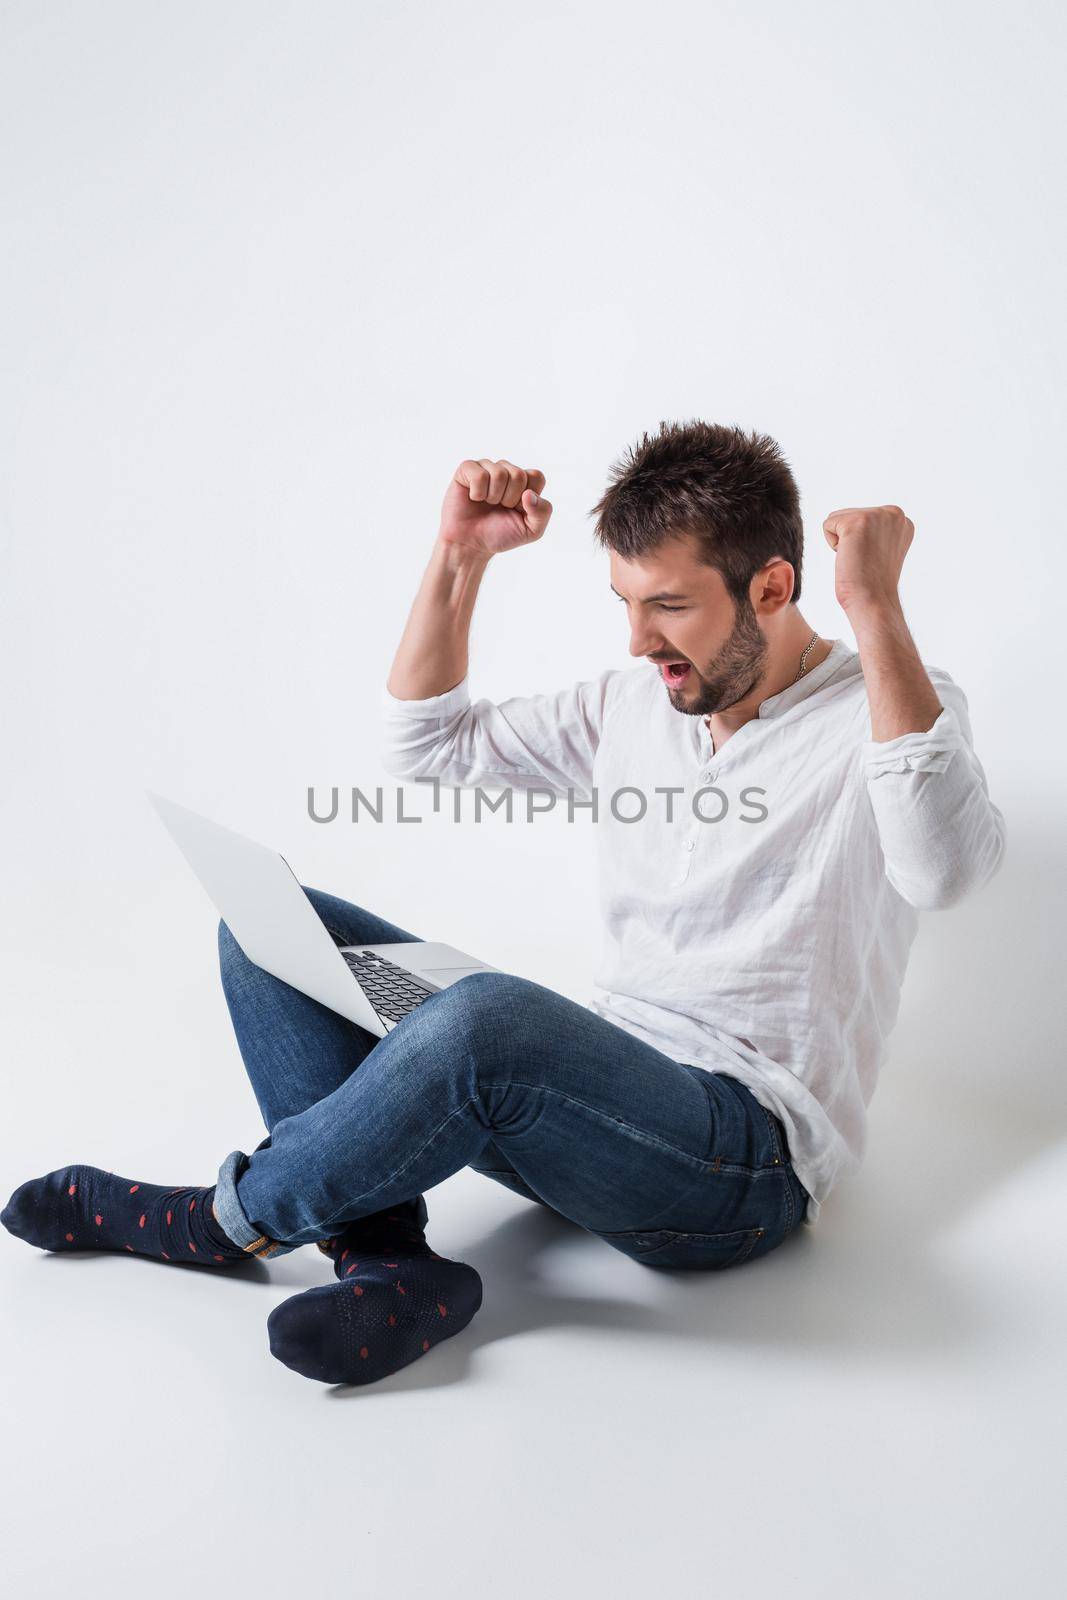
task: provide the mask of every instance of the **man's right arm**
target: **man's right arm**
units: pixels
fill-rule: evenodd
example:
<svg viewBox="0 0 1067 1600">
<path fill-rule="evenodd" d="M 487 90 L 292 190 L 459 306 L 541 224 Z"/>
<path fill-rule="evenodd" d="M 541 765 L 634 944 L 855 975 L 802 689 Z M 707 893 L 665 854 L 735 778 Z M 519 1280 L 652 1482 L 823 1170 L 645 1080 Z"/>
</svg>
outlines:
<svg viewBox="0 0 1067 1600">
<path fill-rule="evenodd" d="M 540 496 L 544 474 L 515 467 L 511 462 L 467 461 L 461 464 L 446 495 L 439 535 L 407 622 L 383 695 L 386 771 L 401 778 L 435 778 L 447 786 L 588 792 L 612 671 L 554 694 L 511 698 L 497 705 L 485 699 L 471 704 L 467 682 L 469 629 L 482 578 L 492 556 L 540 538 L 552 511 L 551 504 Z"/>
<path fill-rule="evenodd" d="M 437 539 L 409 615 L 385 686 L 391 695 L 401 700 L 414 700 L 440 695 L 458 684 L 467 675 L 470 626 L 480 586 L 491 556 Z"/>
<path fill-rule="evenodd" d="M 469 630 L 482 577 L 493 556 L 541 538 L 552 512 L 551 503 L 540 496 L 546 480 L 538 469 L 523 469 L 508 460 L 470 459 L 460 463 L 446 492 L 437 539 L 405 627 L 386 685 L 389 694 L 404 701 L 440 695 L 459 683 L 467 674 Z"/>
</svg>

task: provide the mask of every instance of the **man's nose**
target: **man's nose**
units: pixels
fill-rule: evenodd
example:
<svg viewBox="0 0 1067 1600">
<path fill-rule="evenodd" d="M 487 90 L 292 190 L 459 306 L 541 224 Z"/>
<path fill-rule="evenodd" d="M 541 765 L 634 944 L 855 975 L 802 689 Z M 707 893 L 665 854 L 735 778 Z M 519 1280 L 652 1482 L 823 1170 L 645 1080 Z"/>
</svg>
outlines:
<svg viewBox="0 0 1067 1600">
<path fill-rule="evenodd" d="M 655 651 L 662 651 L 663 642 L 660 636 L 651 628 L 638 624 L 631 627 L 631 639 L 629 649 L 631 655 L 637 657 L 644 657 Z"/>
</svg>

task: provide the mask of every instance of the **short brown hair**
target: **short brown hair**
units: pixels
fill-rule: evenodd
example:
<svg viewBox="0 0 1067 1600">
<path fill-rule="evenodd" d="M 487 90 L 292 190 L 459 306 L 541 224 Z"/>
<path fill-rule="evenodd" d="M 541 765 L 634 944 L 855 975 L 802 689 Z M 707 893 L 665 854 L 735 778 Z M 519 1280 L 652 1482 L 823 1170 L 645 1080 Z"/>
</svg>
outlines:
<svg viewBox="0 0 1067 1600">
<path fill-rule="evenodd" d="M 702 562 L 719 570 L 734 600 L 745 599 L 753 574 L 776 556 L 792 564 L 794 575 L 793 604 L 800 599 L 803 537 L 798 488 L 789 465 L 775 441 L 767 435 L 695 420 L 685 423 L 661 422 L 657 436 L 644 435 L 611 469 L 609 488 L 588 515 L 598 517 L 594 535 L 601 545 L 626 559 L 641 558 L 675 535 L 690 532 L 697 538 Z"/>
</svg>

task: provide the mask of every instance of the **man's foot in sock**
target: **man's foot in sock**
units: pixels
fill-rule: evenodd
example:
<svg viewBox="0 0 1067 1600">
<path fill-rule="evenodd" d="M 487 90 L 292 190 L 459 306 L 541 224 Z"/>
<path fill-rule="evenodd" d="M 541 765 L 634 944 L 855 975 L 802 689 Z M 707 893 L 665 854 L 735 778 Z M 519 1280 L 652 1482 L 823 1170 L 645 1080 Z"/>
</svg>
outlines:
<svg viewBox="0 0 1067 1600">
<path fill-rule="evenodd" d="M 12 1234 L 41 1249 L 54 1252 L 106 1250 L 146 1255 L 169 1261 L 214 1266 L 250 1259 L 250 1254 L 227 1237 L 211 1210 L 216 1186 L 168 1188 L 141 1183 L 89 1166 L 74 1164 L 25 1183 L 15 1190 L 0 1216 L 0 1221 Z"/>
<path fill-rule="evenodd" d="M 387 1212 L 374 1213 L 349 1223 L 335 1236 L 319 1241 L 317 1247 L 332 1260 L 336 1277 L 341 1280 L 351 1275 L 361 1250 L 364 1258 L 371 1252 L 388 1255 L 402 1253 L 407 1255 L 439 1259 L 428 1245 L 423 1228 L 419 1222 L 416 1201 L 409 1201 L 393 1207 Z"/>
<path fill-rule="evenodd" d="M 271 1352 L 283 1363 L 303 1375 L 326 1383 L 367 1384 L 390 1375 L 467 1326 L 482 1303 L 482 1281 L 474 1267 L 442 1257 L 430 1249 L 409 1205 L 355 1221 L 318 1247 L 332 1259 L 339 1283 L 298 1293 L 275 1308 L 267 1322 Z"/>
</svg>

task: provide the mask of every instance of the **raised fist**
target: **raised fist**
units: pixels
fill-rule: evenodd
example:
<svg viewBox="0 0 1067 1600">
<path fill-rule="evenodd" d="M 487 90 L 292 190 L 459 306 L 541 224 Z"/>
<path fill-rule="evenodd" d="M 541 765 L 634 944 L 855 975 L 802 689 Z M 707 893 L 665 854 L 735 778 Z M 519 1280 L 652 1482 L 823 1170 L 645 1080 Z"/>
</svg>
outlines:
<svg viewBox="0 0 1067 1600">
<path fill-rule="evenodd" d="M 914 524 L 898 505 L 874 507 L 846 508 L 833 512 L 824 520 L 823 530 L 830 547 L 836 552 L 835 589 L 837 599 L 845 611 L 899 604 L 898 589 L 903 562 L 914 536 Z"/>
<path fill-rule="evenodd" d="M 465 459 L 457 469 L 444 498 L 439 536 L 443 543 L 473 550 L 487 557 L 536 541 L 544 532 L 552 512 L 551 503 L 540 496 L 546 479 L 538 469 L 523 469 L 508 460 Z"/>
</svg>

